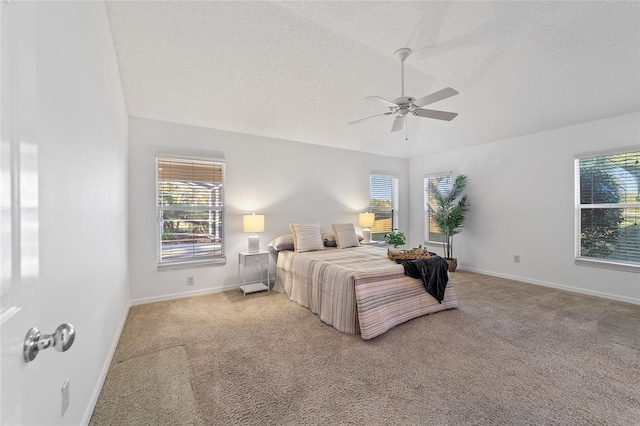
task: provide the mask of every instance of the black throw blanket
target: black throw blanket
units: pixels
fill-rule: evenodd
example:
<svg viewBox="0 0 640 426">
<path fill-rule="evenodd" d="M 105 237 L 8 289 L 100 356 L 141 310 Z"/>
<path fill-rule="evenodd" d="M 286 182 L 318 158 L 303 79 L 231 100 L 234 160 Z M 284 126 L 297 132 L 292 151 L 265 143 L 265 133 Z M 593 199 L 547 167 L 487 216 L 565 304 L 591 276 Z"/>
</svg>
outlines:
<svg viewBox="0 0 640 426">
<path fill-rule="evenodd" d="M 396 260 L 396 262 L 403 265 L 405 274 L 413 278 L 417 278 L 421 279 L 426 291 L 436 299 L 440 304 L 443 300 L 446 286 L 448 282 L 448 264 L 444 259 L 434 253 L 430 253 L 432 257 L 428 259 L 406 260 Z"/>
</svg>

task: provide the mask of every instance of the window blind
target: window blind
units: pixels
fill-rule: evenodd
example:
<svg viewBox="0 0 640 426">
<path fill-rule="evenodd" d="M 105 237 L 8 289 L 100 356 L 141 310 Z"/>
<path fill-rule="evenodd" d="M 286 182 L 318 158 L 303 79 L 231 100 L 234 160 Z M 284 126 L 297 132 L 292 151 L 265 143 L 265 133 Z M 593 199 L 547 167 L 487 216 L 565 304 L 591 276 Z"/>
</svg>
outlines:
<svg viewBox="0 0 640 426">
<path fill-rule="evenodd" d="M 157 157 L 157 198 L 159 243 L 158 248 L 158 264 L 163 265 L 224 259 L 224 162 Z"/>
<path fill-rule="evenodd" d="M 576 257 L 580 259 L 595 259 L 600 261 L 611 262 L 640 266 L 640 151 L 627 152 L 576 159 L 576 229 Z"/>
<path fill-rule="evenodd" d="M 450 172 L 426 176 L 424 179 L 424 227 L 425 233 L 424 238 L 425 242 L 442 242 L 443 238 L 438 227 L 432 217 L 431 211 L 436 208 L 436 201 L 431 190 L 432 186 L 436 188 L 441 192 L 446 193 L 450 190 L 452 185 L 451 176 L 451 172 Z"/>
<path fill-rule="evenodd" d="M 384 241 L 385 235 L 398 228 L 399 183 L 399 179 L 393 176 L 375 175 L 370 175 L 370 211 L 375 214 L 375 223 L 372 229 L 372 240 L 377 241 Z"/>
</svg>

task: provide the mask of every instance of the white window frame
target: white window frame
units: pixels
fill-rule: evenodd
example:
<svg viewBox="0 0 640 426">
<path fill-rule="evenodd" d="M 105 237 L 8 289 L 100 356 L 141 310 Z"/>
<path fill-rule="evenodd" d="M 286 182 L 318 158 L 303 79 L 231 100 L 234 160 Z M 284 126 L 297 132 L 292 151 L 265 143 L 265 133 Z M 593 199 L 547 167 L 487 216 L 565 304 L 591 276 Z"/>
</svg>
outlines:
<svg viewBox="0 0 640 426">
<path fill-rule="evenodd" d="M 156 180 L 155 178 L 156 194 L 157 252 L 157 266 L 158 270 L 169 269 L 176 269 L 225 264 L 226 262 L 226 239 L 225 235 L 226 221 L 225 215 L 226 211 L 225 196 L 226 184 L 225 175 L 226 161 L 218 158 L 198 157 L 169 154 L 157 154 L 155 160 Z M 214 166 L 221 168 L 221 172 L 222 188 L 217 194 L 216 200 L 212 200 L 211 204 L 203 206 L 201 205 L 183 205 L 176 207 L 166 206 L 162 206 L 160 202 L 160 189 L 159 162 L 162 160 L 172 160 L 178 162 L 182 161 L 200 163 L 209 163 Z M 194 258 L 186 260 L 182 259 L 175 259 L 163 260 L 162 238 L 164 228 L 163 211 L 184 211 L 196 213 L 206 211 L 215 212 L 219 223 L 217 231 L 214 235 L 220 239 L 220 247 L 212 252 L 220 255 L 208 256 L 203 259 Z M 198 182 L 187 182 L 191 185 L 198 185 Z"/>
<path fill-rule="evenodd" d="M 396 229 L 400 230 L 399 215 L 399 177 L 394 175 L 375 173 L 371 173 L 369 181 L 370 185 L 370 192 L 369 196 L 371 201 L 373 198 L 373 193 L 372 178 L 391 179 L 391 210 L 392 230 Z M 375 232 L 375 225 L 372 229 L 372 239 L 379 241 L 384 241 L 384 236 L 380 237 L 380 232 Z M 371 202 L 370 202 L 369 211 L 373 213 L 377 213 L 382 212 L 382 210 L 371 205 Z"/>
<path fill-rule="evenodd" d="M 619 149 L 577 154 L 574 159 L 575 191 L 575 264 L 578 265 L 620 270 L 640 273 L 640 265 L 633 262 L 629 262 L 584 256 L 581 252 L 581 235 L 582 231 L 581 226 L 582 210 L 587 209 L 610 208 L 623 209 L 640 209 L 640 201 L 636 203 L 594 204 L 581 204 L 580 189 L 580 160 L 602 157 L 619 154 L 634 153 L 639 151 L 638 147 L 628 147 Z M 636 184 L 640 185 L 640 181 Z"/>
<path fill-rule="evenodd" d="M 423 184 L 423 198 L 424 220 L 423 224 L 424 226 L 424 242 L 427 244 L 442 244 L 442 241 L 433 239 L 430 231 L 432 222 L 432 218 L 429 207 L 430 193 L 430 187 L 429 182 L 434 179 L 438 178 L 442 179 L 449 178 L 449 189 L 451 189 L 452 183 L 452 178 L 453 174 L 451 170 L 443 172 L 435 173 L 424 175 Z"/>
</svg>

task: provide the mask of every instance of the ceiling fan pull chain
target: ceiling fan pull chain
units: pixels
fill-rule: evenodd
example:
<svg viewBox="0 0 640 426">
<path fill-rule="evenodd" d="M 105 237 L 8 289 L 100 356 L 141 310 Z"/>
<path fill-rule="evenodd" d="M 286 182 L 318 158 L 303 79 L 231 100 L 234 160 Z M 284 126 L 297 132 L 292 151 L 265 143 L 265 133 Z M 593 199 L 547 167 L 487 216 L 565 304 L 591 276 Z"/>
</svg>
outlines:
<svg viewBox="0 0 640 426">
<path fill-rule="evenodd" d="M 407 117 L 405 125 L 405 141 L 408 141 L 408 126 L 409 120 Z"/>
</svg>

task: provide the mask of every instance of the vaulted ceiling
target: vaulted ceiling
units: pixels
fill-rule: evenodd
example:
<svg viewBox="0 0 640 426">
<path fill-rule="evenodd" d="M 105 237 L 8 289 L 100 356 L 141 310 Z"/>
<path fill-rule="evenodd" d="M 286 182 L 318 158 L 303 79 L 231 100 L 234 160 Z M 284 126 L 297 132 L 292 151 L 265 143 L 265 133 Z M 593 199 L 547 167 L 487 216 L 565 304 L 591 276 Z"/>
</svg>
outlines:
<svg viewBox="0 0 640 426">
<path fill-rule="evenodd" d="M 108 1 L 107 7 L 129 115 L 407 158 L 571 125 L 640 110 L 640 3 L 603 1 L 465 2 L 336 2 Z M 384 116 L 349 125 L 350 121 L 388 111 L 385 107 L 364 98 L 373 94 L 391 100 L 401 95 L 400 63 L 392 54 L 404 46 L 414 51 L 405 61 L 405 94 L 419 98 L 448 86 L 461 93 L 427 107 L 460 113 L 450 122 L 410 116 L 405 131 L 390 133 L 393 118 Z"/>
</svg>

